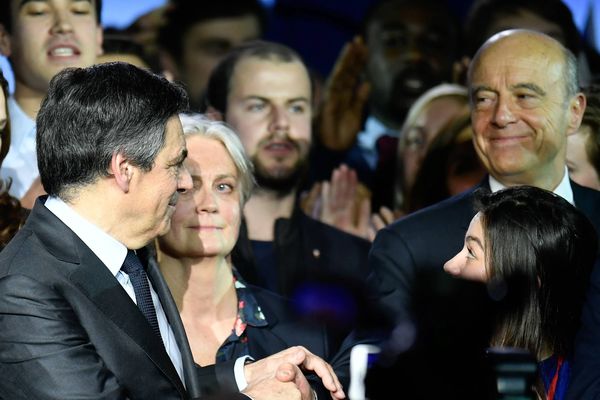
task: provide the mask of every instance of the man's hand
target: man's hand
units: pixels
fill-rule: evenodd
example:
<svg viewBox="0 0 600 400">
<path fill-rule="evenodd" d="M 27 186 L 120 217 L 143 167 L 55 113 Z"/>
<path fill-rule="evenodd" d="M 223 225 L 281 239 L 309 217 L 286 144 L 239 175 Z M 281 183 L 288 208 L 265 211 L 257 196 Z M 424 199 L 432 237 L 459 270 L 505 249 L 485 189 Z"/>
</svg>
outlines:
<svg viewBox="0 0 600 400">
<path fill-rule="evenodd" d="M 346 232 L 369 240 L 371 233 L 371 203 L 369 190 L 359 182 L 355 171 L 343 164 L 332 172 L 331 180 L 315 184 L 308 194 L 301 202 L 302 209 L 308 215 L 324 223 L 328 224 Z"/>
<path fill-rule="evenodd" d="M 367 49 L 362 39 L 358 36 L 345 45 L 336 63 L 325 88 L 322 106 L 317 115 L 317 134 L 324 147 L 336 151 L 345 151 L 352 147 L 361 128 L 363 108 L 369 96 L 370 90 L 369 83 L 361 81 L 361 75 L 365 68 L 367 60 Z"/>
<path fill-rule="evenodd" d="M 244 367 L 245 376 L 249 387 L 243 392 L 251 396 L 253 395 L 247 391 L 260 382 L 266 382 L 274 376 L 278 379 L 289 379 L 294 382 L 294 386 L 300 391 L 303 400 L 312 399 L 312 390 L 301 371 L 311 371 L 321 378 L 322 383 L 325 388 L 329 390 L 333 399 L 345 399 L 345 394 L 339 381 L 331 366 L 321 358 L 313 354 L 305 348 L 301 346 L 296 346 L 287 349 L 265 358 L 249 364 Z M 290 369 L 289 364 L 296 367 Z"/>
<path fill-rule="evenodd" d="M 266 376 L 251 383 L 241 392 L 255 400 L 259 400 L 263 399 L 276 400 L 280 399 L 284 400 L 291 399 L 312 400 L 311 398 L 302 396 L 302 390 L 312 393 L 310 388 L 303 387 L 309 383 L 304 378 L 304 383 L 298 382 L 298 375 L 303 375 L 296 365 L 290 363 L 280 364 L 278 369 L 270 376 Z"/>
</svg>

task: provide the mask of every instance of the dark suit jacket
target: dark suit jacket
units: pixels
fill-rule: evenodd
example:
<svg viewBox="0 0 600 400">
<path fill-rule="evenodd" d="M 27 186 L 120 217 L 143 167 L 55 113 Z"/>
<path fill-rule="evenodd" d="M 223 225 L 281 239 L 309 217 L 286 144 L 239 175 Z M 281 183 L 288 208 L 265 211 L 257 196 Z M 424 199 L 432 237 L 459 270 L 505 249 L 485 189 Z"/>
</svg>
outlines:
<svg viewBox="0 0 600 400">
<path fill-rule="evenodd" d="M 358 282 L 363 283 L 367 276 L 367 258 L 370 247 L 370 243 L 362 238 L 349 234 L 309 217 L 296 207 L 291 218 L 280 218 L 275 222 L 274 243 L 278 272 L 279 287 L 272 290 L 286 297 L 292 297 L 297 288 L 308 281 L 314 281 L 335 279 L 350 284 Z M 246 282 L 265 288 L 265 284 L 257 272 L 257 267 L 245 222 L 240 229 L 240 235 L 232 254 L 233 263 Z"/>
<path fill-rule="evenodd" d="M 372 271 L 369 281 L 388 317 L 396 324 L 415 324 L 417 331 L 417 340 L 414 346 L 415 354 L 403 354 L 400 368 L 417 372 L 414 363 L 421 363 L 428 372 L 426 380 L 416 378 L 411 384 L 420 385 L 433 379 L 440 384 L 424 386 L 430 391 L 440 388 L 440 392 L 415 398 L 431 398 L 441 393 L 447 398 L 473 398 L 483 392 L 488 383 L 478 377 L 487 366 L 483 356 L 492 329 L 490 317 L 493 305 L 483 285 L 451 277 L 443 271 L 444 263 L 458 253 L 463 246 L 465 233 L 475 212 L 473 208 L 473 191 L 480 187 L 489 187 L 487 177 L 483 183 L 471 190 L 419 211 L 399 220 L 380 231 L 373 244 L 369 257 L 369 265 Z M 598 231 L 600 227 L 600 192 L 585 188 L 571 182 L 576 206 L 588 216 Z M 445 386 L 442 381 L 466 390 L 452 393 L 443 393 Z M 600 352 L 600 328 L 597 337 Z"/>
<path fill-rule="evenodd" d="M 164 308 L 179 345 L 183 361 L 188 392 L 184 387 L 160 340 L 152 331 L 144 317 L 112 274 L 88 247 L 38 200 L 25 225 L 0 254 L 0 374 L 0 399 L 68 399 L 81 398 L 124 399 L 183 399 L 200 396 L 203 383 L 194 370 L 190 349 L 174 302 L 158 269 L 149 265 L 148 274 Z M 214 370 L 206 369 L 204 375 L 214 376 Z"/>
</svg>

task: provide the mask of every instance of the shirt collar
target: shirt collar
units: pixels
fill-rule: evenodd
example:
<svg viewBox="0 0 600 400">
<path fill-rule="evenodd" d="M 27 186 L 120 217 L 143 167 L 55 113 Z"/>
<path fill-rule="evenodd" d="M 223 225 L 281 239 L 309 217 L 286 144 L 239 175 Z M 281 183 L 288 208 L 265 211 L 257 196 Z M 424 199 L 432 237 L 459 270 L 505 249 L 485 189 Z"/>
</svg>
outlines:
<svg viewBox="0 0 600 400">
<path fill-rule="evenodd" d="M 567 166 L 565 169 L 562 180 L 559 184 L 553 191 L 556 194 L 560 196 L 566 200 L 570 203 L 574 205 L 574 198 L 573 191 L 571 186 Z M 506 188 L 506 186 L 501 183 L 496 179 L 493 176 L 489 175 L 489 183 L 491 191 L 494 192 Z"/>
<path fill-rule="evenodd" d="M 46 208 L 50 211 L 74 232 L 107 267 L 115 277 L 119 272 L 127 253 L 127 248 L 121 243 L 97 226 L 81 216 L 70 206 L 58 197 L 50 196 L 45 203 Z"/>
<path fill-rule="evenodd" d="M 369 148 L 373 148 L 378 139 L 385 134 L 394 137 L 399 137 L 399 131 L 393 130 L 387 127 L 379 120 L 375 117 L 371 115 L 367 119 L 365 123 L 364 130 L 359 133 L 357 139 L 361 147 Z"/>
</svg>

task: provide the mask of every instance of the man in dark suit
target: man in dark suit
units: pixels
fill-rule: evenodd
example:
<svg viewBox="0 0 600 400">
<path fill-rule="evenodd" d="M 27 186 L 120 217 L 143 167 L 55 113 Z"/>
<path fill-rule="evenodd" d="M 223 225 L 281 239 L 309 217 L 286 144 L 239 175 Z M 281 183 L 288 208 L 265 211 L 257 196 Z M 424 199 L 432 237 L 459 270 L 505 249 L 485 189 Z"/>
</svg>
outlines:
<svg viewBox="0 0 600 400">
<path fill-rule="evenodd" d="M 600 193 L 580 186 L 569 180 L 566 165 L 567 136 L 578 130 L 585 107 L 585 97 L 578 89 L 577 66 L 574 56 L 554 39 L 532 31 L 514 30 L 503 32 L 489 39 L 478 52 L 470 66 L 468 82 L 471 99 L 471 113 L 475 149 L 490 175 L 481 185 L 493 191 L 513 185 L 532 185 L 553 191 L 576 205 L 600 228 Z M 489 338 L 491 310 L 486 289 L 475 283 L 455 279 L 443 273 L 443 265 L 461 249 L 469 222 L 475 213 L 472 206 L 474 189 L 401 219 L 379 232 L 371 250 L 369 261 L 373 271 L 370 281 L 376 289 L 379 300 L 395 324 L 416 329 L 416 334 L 401 343 L 391 343 L 398 349 L 412 348 L 427 351 L 431 376 L 453 383 L 458 391 L 445 394 L 447 398 L 472 398 L 486 390 L 487 382 L 480 378 L 486 362 L 480 358 Z M 424 393 L 431 393 L 444 384 L 423 387 Z M 400 357 L 412 361 L 420 359 L 409 352 Z"/>
<path fill-rule="evenodd" d="M 178 114 L 187 109 L 188 103 L 183 89 L 158 76 L 125 63 L 114 63 L 61 71 L 53 78 L 37 118 L 37 154 L 42 182 L 49 196 L 38 199 L 26 224 L 0 255 L 0 397 L 8 399 L 86 398 L 177 399 L 195 398 L 220 390 L 234 391 L 247 384 L 244 392 L 255 398 L 310 398 L 310 389 L 298 366 L 314 369 L 334 396 L 344 396 L 329 365 L 302 348 L 291 348 L 266 359 L 244 366 L 244 358 L 215 369 L 203 368 L 196 376 L 192 357 L 176 306 L 158 269 L 151 265 L 144 268 L 145 254 L 133 252 L 168 230 L 179 190 L 192 188 L 191 177 L 182 165 L 187 153 Z M 230 398 L 246 398 L 243 394 L 235 393 Z M 226 381 L 234 386 L 221 386 Z"/>
</svg>

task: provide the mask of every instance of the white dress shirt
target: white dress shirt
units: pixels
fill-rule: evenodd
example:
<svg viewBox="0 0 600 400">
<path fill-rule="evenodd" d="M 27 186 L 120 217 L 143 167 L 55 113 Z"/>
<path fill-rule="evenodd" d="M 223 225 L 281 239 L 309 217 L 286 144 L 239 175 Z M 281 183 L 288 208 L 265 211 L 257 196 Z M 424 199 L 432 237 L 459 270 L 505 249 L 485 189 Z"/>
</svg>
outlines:
<svg viewBox="0 0 600 400">
<path fill-rule="evenodd" d="M 558 186 L 553 190 L 554 193 L 560 196 L 566 200 L 573 205 L 575 205 L 574 200 L 573 192 L 571 186 L 567 167 L 565 165 L 565 171 L 562 179 Z M 491 191 L 494 192 L 506 188 L 503 184 L 490 175 L 489 176 L 489 183 Z"/>
<path fill-rule="evenodd" d="M 127 274 L 120 270 L 127 253 L 127 248 L 121 243 L 92 223 L 82 217 L 68 205 L 57 197 L 49 197 L 44 205 L 77 235 L 103 263 L 122 286 L 132 300 L 137 304 L 134 289 Z M 153 303 L 155 307 L 160 331 L 165 348 L 183 383 L 185 384 L 181 354 L 173 333 L 159 298 L 149 281 Z"/>
<path fill-rule="evenodd" d="M 23 197 L 34 181 L 39 175 L 36 151 L 36 136 L 35 121 L 28 116 L 11 96 L 8 100 L 8 108 L 10 117 L 11 131 L 11 141 L 9 150 L 6 157 L 3 161 L 0 170 L 0 178 L 6 181 L 9 178 L 13 181 L 9 191 L 11 195 L 19 199 Z"/>
</svg>

